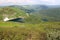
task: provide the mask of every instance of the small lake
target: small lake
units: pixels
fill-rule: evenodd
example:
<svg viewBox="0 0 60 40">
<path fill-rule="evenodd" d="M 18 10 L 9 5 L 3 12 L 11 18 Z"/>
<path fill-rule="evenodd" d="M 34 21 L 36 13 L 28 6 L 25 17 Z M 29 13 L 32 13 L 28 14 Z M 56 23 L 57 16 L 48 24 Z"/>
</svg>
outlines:
<svg viewBox="0 0 60 40">
<path fill-rule="evenodd" d="M 8 21 L 19 22 L 23 22 L 24 19 L 22 18 L 15 18 L 17 19 L 12 19 Z"/>
</svg>

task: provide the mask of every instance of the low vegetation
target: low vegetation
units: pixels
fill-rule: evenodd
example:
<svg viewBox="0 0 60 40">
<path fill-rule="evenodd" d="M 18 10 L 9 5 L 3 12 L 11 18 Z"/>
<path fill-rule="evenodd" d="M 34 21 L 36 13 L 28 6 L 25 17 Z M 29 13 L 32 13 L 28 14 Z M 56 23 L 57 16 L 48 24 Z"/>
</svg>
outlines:
<svg viewBox="0 0 60 40">
<path fill-rule="evenodd" d="M 0 22 L 0 40 L 55 40 L 53 39 L 58 40 L 60 40 L 59 38 L 60 34 L 59 35 L 60 31 L 60 22 L 43 22 L 38 24 L 24 23 L 18 23 L 14 22 L 16 23 L 12 22 Z M 56 34 L 56 38 L 55 36 Z"/>
<path fill-rule="evenodd" d="M 51 10 L 43 10 L 43 12 L 42 11 L 41 12 L 37 12 L 37 13 L 31 13 L 31 14 L 29 14 L 29 17 L 27 16 L 25 11 L 21 10 L 19 8 L 16 8 L 16 7 L 5 7 L 5 8 L 0 8 L 0 40 L 60 40 L 60 21 L 55 21 L 55 17 L 57 18 L 58 16 L 56 16 L 56 14 L 54 16 L 51 15 L 52 17 L 54 17 L 53 19 L 54 19 L 54 20 L 50 19 L 50 15 L 49 14 L 54 12 L 55 13 L 55 11 L 56 11 L 56 13 L 58 13 L 57 15 L 58 15 L 59 13 L 58 13 L 59 10 L 57 10 L 57 11 L 56 10 L 52 12 L 51 12 Z M 24 20 L 22 24 L 21 22 L 13 22 L 13 21 L 7 21 L 7 22 L 3 22 L 4 17 L 6 17 L 6 16 L 10 18 L 14 18 L 15 17 L 15 18 L 19 18 L 19 17 L 26 17 L 26 18 L 24 18 Z M 45 13 L 48 13 L 48 14 Z M 31 12 L 29 11 L 29 12 Z M 47 11 L 49 11 L 47 12 Z M 45 14 L 43 15 L 43 14 Z M 58 19 L 60 19 L 58 18 Z M 48 15 L 48 16 L 47 15 Z M 55 16 L 55 17 L 54 16 Z"/>
</svg>

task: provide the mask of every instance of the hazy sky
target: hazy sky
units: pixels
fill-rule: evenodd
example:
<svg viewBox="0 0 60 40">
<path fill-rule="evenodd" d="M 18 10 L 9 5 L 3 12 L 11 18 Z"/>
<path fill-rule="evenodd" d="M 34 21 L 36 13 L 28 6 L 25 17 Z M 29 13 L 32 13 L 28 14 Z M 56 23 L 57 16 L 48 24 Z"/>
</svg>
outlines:
<svg viewBox="0 0 60 40">
<path fill-rule="evenodd" d="M 30 4 L 28 5 L 35 4 L 40 4 L 51 5 L 60 5 L 60 0 L 0 0 L 0 5 L 8 4 L 6 5 L 13 4 L 17 4 L 19 5 L 24 4 L 22 5 L 26 4 Z"/>
</svg>

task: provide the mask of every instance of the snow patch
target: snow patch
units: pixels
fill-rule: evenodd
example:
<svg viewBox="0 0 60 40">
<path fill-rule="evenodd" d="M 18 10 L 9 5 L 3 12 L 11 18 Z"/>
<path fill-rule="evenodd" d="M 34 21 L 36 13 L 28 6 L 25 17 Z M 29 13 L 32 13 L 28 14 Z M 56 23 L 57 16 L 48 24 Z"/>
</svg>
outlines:
<svg viewBox="0 0 60 40">
<path fill-rule="evenodd" d="M 2 20 L 4 21 L 8 21 L 9 19 L 10 18 L 6 17 Z"/>
</svg>

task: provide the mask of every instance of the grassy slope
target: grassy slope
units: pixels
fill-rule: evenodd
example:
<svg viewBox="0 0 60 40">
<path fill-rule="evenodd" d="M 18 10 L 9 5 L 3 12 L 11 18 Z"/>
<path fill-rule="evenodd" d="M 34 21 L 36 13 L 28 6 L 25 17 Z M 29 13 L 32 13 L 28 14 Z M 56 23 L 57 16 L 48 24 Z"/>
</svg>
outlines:
<svg viewBox="0 0 60 40">
<path fill-rule="evenodd" d="M 1 37 L 0 38 L 4 38 L 4 40 L 6 39 L 7 40 L 24 40 L 22 39 L 27 40 L 32 40 L 30 39 L 35 40 L 45 40 L 47 35 L 45 34 L 49 32 L 54 32 L 50 30 L 50 28 L 54 30 L 53 28 L 57 29 L 57 31 L 60 27 L 60 22 L 44 22 L 37 24 L 25 23 L 20 23 L 8 22 L 0 22 L 0 29 Z M 46 30 L 47 29 L 49 30 Z M 56 31 L 56 30 L 55 29 L 55 31 Z M 55 33 L 55 35 L 56 35 L 56 34 Z M 7 36 L 8 36 L 8 37 L 7 38 Z M 41 38 L 42 37 L 44 38 Z"/>
<path fill-rule="evenodd" d="M 56 28 L 59 29 L 60 28 L 60 22 L 41 22 L 39 21 L 40 19 L 37 19 L 40 18 L 40 16 L 38 16 L 39 14 L 37 15 L 36 16 L 34 15 L 34 16 L 32 16 L 30 15 L 30 17 L 28 19 L 26 19 L 26 23 L 16 23 L 16 22 L 2 22 L 2 21 L 0 21 L 0 34 L 1 36 L 0 36 L 0 40 L 4 39 L 4 40 L 31 40 L 32 39 L 32 40 L 46 40 L 46 37 L 47 35 L 46 34 L 48 33 L 48 30 L 49 30 L 49 32 L 53 32 L 53 31 L 50 31 L 49 29 L 51 28 L 52 29 L 52 28 Z M 13 10 L 13 12 L 17 12 L 18 13 L 17 15 L 14 15 L 14 18 L 15 16 L 19 16 L 19 13 L 20 15 L 25 16 L 25 14 L 24 14 L 25 12 L 22 12 L 20 9 L 14 8 L 13 7 L 9 7 L 9 10 L 8 9 L 6 13 L 10 16 L 13 13 L 10 13 L 10 11 L 9 11 L 11 9 Z M 0 13 L 5 13 L 5 12 L 3 12 L 0 10 Z M 23 14 L 20 14 L 20 13 L 23 13 Z M 48 29 L 48 30 L 45 29 Z M 5 10 L 6 11 L 6 10 Z M 20 11 L 19 10 L 20 10 Z M 12 11 L 11 11 L 12 12 Z M 9 13 L 9 14 L 8 13 Z M 37 17 L 36 17 L 37 16 Z M 33 19 L 32 18 L 33 18 Z M 56 30 L 55 31 L 56 31 Z"/>
<path fill-rule="evenodd" d="M 58 21 L 60 21 L 60 8 L 53 8 L 51 9 L 41 10 L 37 12 L 34 13 L 34 15 L 38 16 L 42 19 L 47 19 L 49 21 L 53 21 L 51 22 L 55 21 L 53 22 Z"/>
<path fill-rule="evenodd" d="M 22 16 L 22 17 L 26 17 L 26 12 L 22 10 L 18 9 L 20 8 L 12 7 L 3 7 L 5 8 L 0 8 L 0 19 L 2 19 L 6 16 L 2 16 L 5 15 L 11 18 Z"/>
</svg>

